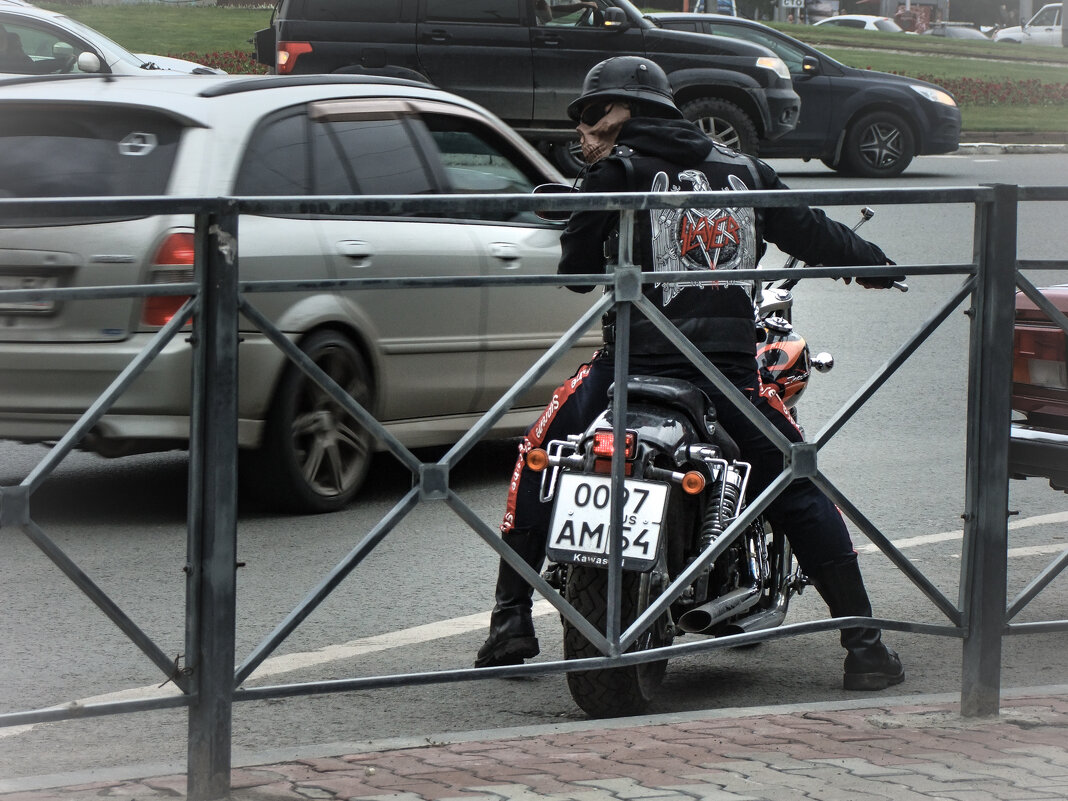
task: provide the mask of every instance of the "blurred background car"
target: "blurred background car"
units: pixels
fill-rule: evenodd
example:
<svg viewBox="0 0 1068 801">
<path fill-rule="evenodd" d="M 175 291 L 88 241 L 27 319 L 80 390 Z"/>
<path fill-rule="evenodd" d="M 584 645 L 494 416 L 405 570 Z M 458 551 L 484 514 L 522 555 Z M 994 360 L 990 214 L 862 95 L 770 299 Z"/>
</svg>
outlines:
<svg viewBox="0 0 1068 801">
<path fill-rule="evenodd" d="M 0 57 L 0 74 L 35 74 L 39 75 L 77 73 L 130 74 L 145 74 L 160 70 L 198 74 L 223 74 L 220 70 L 185 60 L 162 56 L 132 53 L 94 29 L 62 14 L 11 0 L 4 0 L 0 5 Z"/>
<path fill-rule="evenodd" d="M 699 32 L 721 37 L 744 39 L 770 49 L 786 64 L 801 102 L 801 114 L 797 127 L 777 140 L 760 143 L 759 156 L 766 158 L 818 158 L 829 167 L 844 173 L 873 178 L 898 176 L 917 155 L 952 152 L 958 148 L 961 123 L 960 111 L 951 95 L 939 86 L 902 76 L 854 68 L 842 64 L 818 50 L 776 29 L 744 18 L 714 15 L 658 13 L 647 16 L 662 27 Z"/>
<path fill-rule="evenodd" d="M 992 37 L 995 42 L 1063 47 L 1062 32 L 1062 23 L 1063 4 L 1059 2 L 1044 5 L 1029 21 L 1022 25 L 1003 28 L 995 32 Z"/>
<path fill-rule="evenodd" d="M 942 22 L 933 22 L 920 34 L 937 37 L 986 41 L 990 41 L 989 37 L 972 25 L 968 23 Z"/>
<path fill-rule="evenodd" d="M 480 106 L 422 83 L 364 76 L 157 76 L 71 76 L 63 81 L 28 78 L 0 80 L 0 198 L 122 197 L 136 195 L 191 197 L 529 194 L 535 186 L 564 179 L 531 145 Z M 344 291 L 315 285 L 329 279 L 556 275 L 561 227 L 529 213 L 449 211 L 334 215 L 295 209 L 292 213 L 242 214 L 239 221 L 240 279 L 299 279 L 312 287 L 245 297 L 408 447 L 450 444 L 463 435 L 594 300 L 556 285 L 433 286 Z M 0 302 L 0 439 L 48 443 L 59 439 L 161 327 L 178 312 L 183 297 L 157 296 L 80 301 Z M 350 501 L 363 482 L 378 442 L 243 316 L 239 348 L 238 444 L 243 450 L 241 481 L 273 507 L 300 512 L 336 511 Z M 188 283 L 194 271 L 194 230 L 191 216 L 109 213 L 84 207 L 63 216 L 21 219 L 0 213 L 0 289 Z M 191 343 L 187 335 L 173 339 L 94 427 L 79 447 L 107 456 L 185 448 L 189 437 Z M 557 388 L 602 340 L 597 329 L 515 401 L 493 433 L 507 437 L 523 433 Z"/>
<path fill-rule="evenodd" d="M 836 15 L 816 21 L 813 25 L 820 25 L 886 32 L 903 32 L 903 28 L 891 18 L 871 15 Z"/>
<path fill-rule="evenodd" d="M 1016 296 L 1012 398 L 1012 408 L 1021 417 L 1012 423 L 1009 454 L 1010 474 L 1018 478 L 1032 476 L 1048 478 L 1052 487 L 1068 492 L 1068 333 L 1053 321 L 1027 296 L 1019 291 Z M 1063 314 L 1068 314 L 1068 284 L 1042 288 L 1041 293 Z"/>
</svg>

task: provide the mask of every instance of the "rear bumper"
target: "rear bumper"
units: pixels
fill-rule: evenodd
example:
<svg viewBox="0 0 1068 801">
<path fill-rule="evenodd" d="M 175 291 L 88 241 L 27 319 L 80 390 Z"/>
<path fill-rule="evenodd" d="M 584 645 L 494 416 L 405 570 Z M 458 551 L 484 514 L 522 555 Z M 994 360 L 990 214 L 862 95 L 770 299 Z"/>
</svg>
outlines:
<svg viewBox="0 0 1068 801">
<path fill-rule="evenodd" d="M 1013 423 L 1011 427 L 1009 455 L 1009 473 L 1014 478 L 1037 477 L 1048 478 L 1052 487 L 1068 492 L 1068 432 L 1060 432 L 1038 428 L 1021 423 Z"/>
</svg>

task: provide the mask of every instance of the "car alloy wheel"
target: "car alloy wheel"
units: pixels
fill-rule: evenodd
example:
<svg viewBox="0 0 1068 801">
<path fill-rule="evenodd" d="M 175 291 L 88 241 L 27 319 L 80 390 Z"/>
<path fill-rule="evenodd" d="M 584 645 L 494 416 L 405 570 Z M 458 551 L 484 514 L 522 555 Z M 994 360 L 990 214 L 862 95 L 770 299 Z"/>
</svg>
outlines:
<svg viewBox="0 0 1068 801">
<path fill-rule="evenodd" d="M 758 155 L 758 135 L 755 125 L 746 113 L 738 106 L 728 101 L 714 98 L 701 98 L 685 104 L 680 108 L 686 119 L 693 121 L 708 135 L 720 144 L 750 155 Z"/>
<path fill-rule="evenodd" d="M 872 178 L 897 176 L 910 164 L 915 154 L 915 142 L 911 128 L 900 116 L 892 112 L 882 111 L 869 114 L 861 118 L 851 127 L 846 140 L 842 161 L 851 174 Z"/>
</svg>

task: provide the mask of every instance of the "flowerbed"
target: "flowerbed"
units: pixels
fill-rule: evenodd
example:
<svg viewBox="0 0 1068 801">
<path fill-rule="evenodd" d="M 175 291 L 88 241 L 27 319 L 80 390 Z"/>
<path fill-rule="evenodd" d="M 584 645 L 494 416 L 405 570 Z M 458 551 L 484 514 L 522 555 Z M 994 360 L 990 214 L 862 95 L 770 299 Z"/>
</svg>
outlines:
<svg viewBox="0 0 1068 801">
<path fill-rule="evenodd" d="M 213 68 L 220 69 L 230 74 L 265 74 L 268 68 L 256 61 L 252 53 L 243 51 L 229 51 L 227 52 L 213 52 L 204 54 L 192 52 L 188 52 L 168 55 L 202 64 Z"/>
<path fill-rule="evenodd" d="M 1058 105 L 1068 103 L 1068 83 L 1046 83 L 1035 79 L 998 81 L 970 78 L 941 79 L 928 75 L 919 75 L 918 79 L 937 84 L 951 93 L 960 105 L 1014 105 Z"/>
</svg>

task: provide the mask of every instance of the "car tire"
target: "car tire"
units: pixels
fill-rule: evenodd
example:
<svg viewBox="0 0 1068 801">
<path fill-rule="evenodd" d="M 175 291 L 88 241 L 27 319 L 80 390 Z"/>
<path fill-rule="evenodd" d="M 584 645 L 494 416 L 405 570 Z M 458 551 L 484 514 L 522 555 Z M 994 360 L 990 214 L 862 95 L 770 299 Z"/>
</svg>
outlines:
<svg viewBox="0 0 1068 801">
<path fill-rule="evenodd" d="M 758 155 L 759 143 L 756 126 L 747 114 L 738 106 L 728 101 L 716 98 L 700 98 L 684 104 L 680 108 L 685 118 L 694 122 L 707 134 L 720 144 L 750 155 Z"/>
<path fill-rule="evenodd" d="M 911 127 L 900 115 L 889 111 L 876 111 L 860 117 L 850 128 L 845 139 L 840 167 L 848 174 L 869 178 L 884 178 L 897 176 L 908 167 L 915 155 L 915 140 Z"/>
<path fill-rule="evenodd" d="M 268 415 L 263 444 L 252 467 L 257 494 L 272 507 L 289 512 L 320 513 L 340 510 L 350 502 L 366 478 L 374 450 L 371 435 L 345 413 L 341 406 L 294 364 L 290 362 L 283 372 Z M 341 332 L 321 330 L 308 336 L 300 345 L 304 353 L 365 408 L 370 408 L 374 396 L 373 383 L 365 358 L 353 342 Z"/>
<path fill-rule="evenodd" d="M 551 156 L 555 165 L 565 177 L 576 178 L 587 165 L 582 155 L 581 146 L 578 140 L 566 142 L 556 142 L 551 145 Z"/>
</svg>

